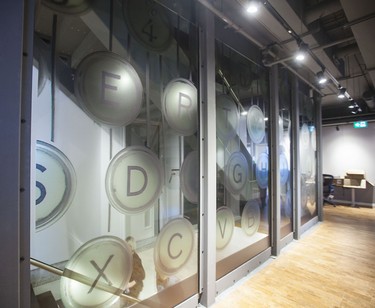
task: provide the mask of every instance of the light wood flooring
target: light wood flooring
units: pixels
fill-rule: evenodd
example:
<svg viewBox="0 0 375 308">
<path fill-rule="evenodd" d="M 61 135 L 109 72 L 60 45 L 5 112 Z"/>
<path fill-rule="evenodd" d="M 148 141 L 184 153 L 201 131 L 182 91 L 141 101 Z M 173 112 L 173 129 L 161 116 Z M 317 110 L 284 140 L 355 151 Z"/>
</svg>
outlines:
<svg viewBox="0 0 375 308">
<path fill-rule="evenodd" d="M 375 308 L 375 209 L 341 206 L 333 207 L 327 204 L 324 208 L 324 222 L 318 224 L 308 231 L 299 241 L 294 241 L 281 251 L 280 255 L 255 273 L 244 279 L 228 290 L 218 296 L 212 308 L 271 307 L 365 307 Z"/>
</svg>

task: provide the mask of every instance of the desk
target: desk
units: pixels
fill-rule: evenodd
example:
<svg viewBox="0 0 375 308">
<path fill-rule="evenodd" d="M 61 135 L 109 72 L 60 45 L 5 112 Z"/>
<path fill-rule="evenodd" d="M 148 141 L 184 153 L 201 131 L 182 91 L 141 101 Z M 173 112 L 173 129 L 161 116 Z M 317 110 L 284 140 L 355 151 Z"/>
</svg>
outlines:
<svg viewBox="0 0 375 308">
<path fill-rule="evenodd" d="M 355 190 L 358 189 L 366 189 L 366 187 L 357 186 L 347 185 L 343 185 L 344 188 L 350 188 L 351 190 L 351 206 L 354 207 L 356 206 L 355 201 Z"/>
</svg>

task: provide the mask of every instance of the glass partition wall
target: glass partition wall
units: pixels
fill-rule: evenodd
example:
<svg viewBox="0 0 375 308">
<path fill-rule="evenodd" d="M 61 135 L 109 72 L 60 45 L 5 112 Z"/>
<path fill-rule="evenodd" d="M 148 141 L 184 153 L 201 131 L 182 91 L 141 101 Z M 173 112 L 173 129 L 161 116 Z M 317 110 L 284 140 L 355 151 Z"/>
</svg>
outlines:
<svg viewBox="0 0 375 308">
<path fill-rule="evenodd" d="M 35 31 L 35 63 L 33 75 L 32 129 L 32 176 L 35 184 L 32 195 L 31 218 L 31 275 L 34 294 L 48 294 L 67 307 L 125 307 L 141 301 L 147 306 L 175 306 L 198 292 L 199 185 L 198 68 L 198 33 L 193 16 L 194 2 L 181 2 L 171 10 L 155 1 L 124 0 L 120 1 L 44 1 L 37 7 Z"/>
<path fill-rule="evenodd" d="M 217 194 L 216 253 L 217 264 L 216 279 L 219 279 L 266 249 L 270 247 L 269 226 L 269 174 L 269 148 L 268 144 L 269 132 L 268 117 L 269 111 L 268 88 L 268 72 L 221 41 L 217 40 L 215 45 L 216 53 L 216 116 L 217 138 Z"/>
<path fill-rule="evenodd" d="M 216 18 L 215 45 L 215 95 L 209 98 L 216 105 L 216 204 L 200 204 L 200 176 L 202 151 L 199 146 L 201 137 L 199 89 L 205 86 L 199 83 L 200 54 L 198 43 L 199 34 L 194 1 L 123 0 L 119 1 L 60 1 L 44 0 L 36 8 L 33 79 L 31 161 L 32 178 L 31 231 L 31 280 L 34 294 L 53 298 L 66 307 L 128 307 L 140 302 L 147 307 L 172 307 L 196 296 L 194 307 L 205 285 L 198 285 L 206 271 L 200 267 L 199 257 L 206 249 L 200 241 L 202 207 L 216 209 L 216 228 L 208 231 L 216 241 L 216 253 L 210 269 L 216 269 L 217 281 L 251 261 L 257 264 L 246 268 L 248 272 L 271 255 L 272 232 L 280 232 L 280 240 L 293 233 L 293 204 L 300 205 L 301 226 L 316 216 L 316 148 L 314 102 L 310 97 L 309 88 L 300 83 L 298 95 L 298 112 L 292 114 L 292 75 L 279 66 L 279 109 L 277 145 L 279 158 L 280 193 L 280 225 L 272 224 L 271 183 L 270 153 L 271 125 L 270 116 L 269 69 L 261 66 L 261 51 L 241 36 L 225 33 L 225 26 Z M 299 123 L 295 123 L 293 132 L 299 131 L 300 178 L 301 202 L 293 199 L 292 121 L 299 116 Z"/>
<path fill-rule="evenodd" d="M 317 216 L 316 189 L 316 161 L 317 157 L 316 152 L 316 129 L 315 124 L 316 120 L 315 113 L 315 103 L 310 91 L 311 91 L 306 85 L 299 81 L 299 91 L 298 95 L 299 105 L 299 147 L 300 163 L 301 197 L 300 206 L 301 220 L 300 222 L 302 227 L 313 218 Z"/>
<path fill-rule="evenodd" d="M 280 187 L 280 215 L 281 219 L 280 224 L 280 238 L 282 239 L 293 232 L 293 218 L 292 181 L 293 181 L 292 174 L 292 146 L 291 142 L 292 130 L 292 85 L 290 73 L 285 69 L 279 66 L 279 145 Z"/>
</svg>

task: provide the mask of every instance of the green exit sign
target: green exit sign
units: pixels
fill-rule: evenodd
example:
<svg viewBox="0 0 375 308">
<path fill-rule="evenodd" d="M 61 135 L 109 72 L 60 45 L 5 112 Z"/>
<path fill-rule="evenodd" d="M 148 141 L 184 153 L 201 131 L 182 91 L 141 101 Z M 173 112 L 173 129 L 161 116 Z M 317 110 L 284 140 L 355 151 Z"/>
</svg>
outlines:
<svg viewBox="0 0 375 308">
<path fill-rule="evenodd" d="M 368 126 L 368 122 L 366 121 L 357 121 L 359 122 L 354 122 L 353 125 L 354 128 L 367 128 Z"/>
</svg>

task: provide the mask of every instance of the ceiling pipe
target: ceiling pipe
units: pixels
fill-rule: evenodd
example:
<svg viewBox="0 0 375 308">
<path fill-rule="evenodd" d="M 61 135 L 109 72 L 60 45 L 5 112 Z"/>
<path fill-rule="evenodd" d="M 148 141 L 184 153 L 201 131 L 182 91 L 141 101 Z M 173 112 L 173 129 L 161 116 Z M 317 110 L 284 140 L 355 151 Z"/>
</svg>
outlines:
<svg viewBox="0 0 375 308">
<path fill-rule="evenodd" d="M 267 49 L 267 46 L 264 46 L 258 41 L 247 33 L 240 27 L 234 22 L 230 20 L 227 16 L 217 9 L 209 2 L 206 0 L 196 0 L 208 9 L 223 21 L 229 26 L 249 40 L 258 47 L 263 50 Z M 321 95 L 324 96 L 320 89 L 300 74 L 293 68 L 286 63 L 287 59 L 279 62 L 284 66 L 291 72 L 307 84 L 317 92 Z M 276 58 L 276 54 L 269 50 L 268 49 L 268 54 L 275 58 Z"/>
<path fill-rule="evenodd" d="M 309 48 L 310 51 L 317 51 L 325 49 L 336 45 L 350 41 L 355 40 L 355 38 L 353 37 L 350 37 L 346 38 L 339 40 L 323 45 L 321 45 Z M 282 63 L 287 61 L 294 60 L 295 58 L 294 56 L 290 56 L 271 62 L 267 63 L 267 66 L 271 66 L 275 64 Z M 320 65 L 320 64 L 318 61 L 317 63 Z"/>
</svg>

